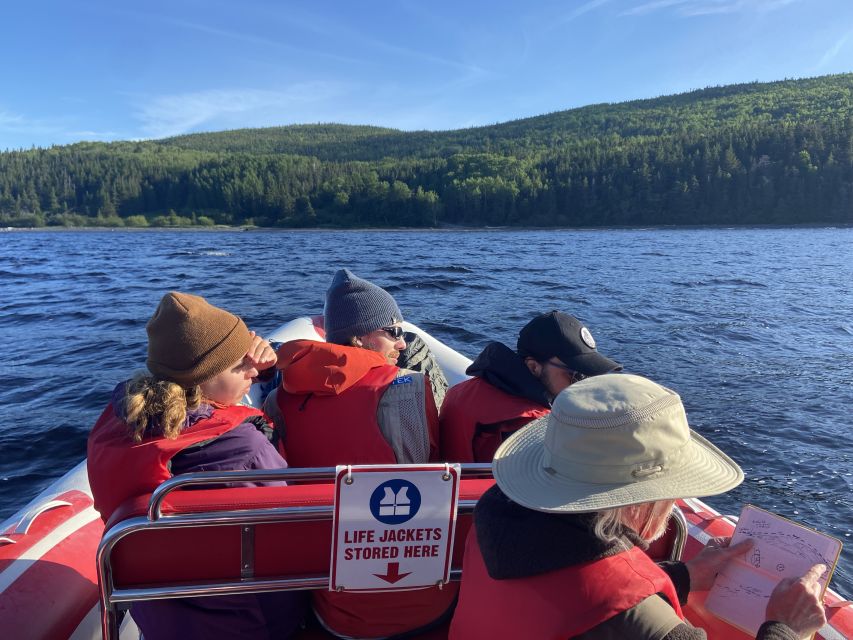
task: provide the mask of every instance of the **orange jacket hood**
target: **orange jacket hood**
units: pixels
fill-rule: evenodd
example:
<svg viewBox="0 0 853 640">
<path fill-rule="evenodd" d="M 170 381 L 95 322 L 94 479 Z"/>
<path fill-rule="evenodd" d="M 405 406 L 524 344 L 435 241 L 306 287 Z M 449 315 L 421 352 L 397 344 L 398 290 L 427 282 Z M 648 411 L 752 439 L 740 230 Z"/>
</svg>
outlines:
<svg viewBox="0 0 853 640">
<path fill-rule="evenodd" d="M 371 369 L 387 365 L 385 358 L 379 353 L 358 347 L 352 347 L 310 340 L 295 340 L 282 344 L 277 351 L 278 361 L 276 367 L 282 371 L 283 380 L 282 385 L 287 393 L 300 394 L 313 393 L 323 395 L 338 395 L 352 386 L 367 374 Z"/>
</svg>

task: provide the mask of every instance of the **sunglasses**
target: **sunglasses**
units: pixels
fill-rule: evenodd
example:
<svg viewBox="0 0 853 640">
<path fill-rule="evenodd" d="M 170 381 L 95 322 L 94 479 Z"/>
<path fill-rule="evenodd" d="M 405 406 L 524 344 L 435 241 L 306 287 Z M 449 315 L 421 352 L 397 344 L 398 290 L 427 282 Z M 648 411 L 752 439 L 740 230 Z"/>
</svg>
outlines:
<svg viewBox="0 0 853 640">
<path fill-rule="evenodd" d="M 402 326 L 393 326 L 389 327 L 383 327 L 379 330 L 386 332 L 389 336 L 395 340 L 398 340 L 402 338 L 404 333 Z"/>
<path fill-rule="evenodd" d="M 549 365 L 556 368 L 561 369 L 571 374 L 572 378 L 572 384 L 583 380 L 589 376 L 574 370 L 566 365 L 556 363 L 549 360 L 542 363 L 545 365 Z"/>
</svg>

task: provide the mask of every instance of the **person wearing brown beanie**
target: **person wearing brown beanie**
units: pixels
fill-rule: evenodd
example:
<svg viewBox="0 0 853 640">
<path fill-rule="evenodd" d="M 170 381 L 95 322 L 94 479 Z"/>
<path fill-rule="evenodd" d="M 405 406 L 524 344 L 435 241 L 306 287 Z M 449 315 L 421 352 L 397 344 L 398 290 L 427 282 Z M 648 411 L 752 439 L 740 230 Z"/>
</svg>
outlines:
<svg viewBox="0 0 853 640">
<path fill-rule="evenodd" d="M 164 296 L 147 324 L 148 344 L 147 371 L 117 385 L 108 405 L 93 428 L 88 441 L 88 472 L 95 505 L 105 522 L 123 502 L 146 495 L 171 476 L 187 472 L 287 468 L 287 464 L 273 443 L 275 432 L 260 410 L 238 405 L 260 371 L 274 366 L 277 358 L 269 343 L 248 329 L 241 318 L 212 305 L 200 296 L 172 291 Z M 147 640 L 261 637 L 288 638 L 304 619 L 305 597 L 297 592 L 251 595 L 219 596 L 198 601 L 179 599 L 133 603 L 131 614 Z M 235 483 L 231 486 L 252 486 L 264 483 Z"/>
</svg>

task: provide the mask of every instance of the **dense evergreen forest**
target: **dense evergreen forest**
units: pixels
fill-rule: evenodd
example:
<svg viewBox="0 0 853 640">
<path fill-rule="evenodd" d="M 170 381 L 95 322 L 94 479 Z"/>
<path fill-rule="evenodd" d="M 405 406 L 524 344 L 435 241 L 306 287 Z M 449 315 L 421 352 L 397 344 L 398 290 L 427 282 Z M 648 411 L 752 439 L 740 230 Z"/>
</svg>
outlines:
<svg viewBox="0 0 853 640">
<path fill-rule="evenodd" d="M 662 98 L 591 106 L 484 127 L 438 132 L 407 132 L 370 126 L 308 125 L 195 134 L 154 141 L 77 144 L 0 153 L 0 226 L 168 226 L 225 224 L 297 227 L 334 226 L 597 226 L 604 225 L 853 223 L 853 73 L 809 79 L 715 87 Z"/>
</svg>

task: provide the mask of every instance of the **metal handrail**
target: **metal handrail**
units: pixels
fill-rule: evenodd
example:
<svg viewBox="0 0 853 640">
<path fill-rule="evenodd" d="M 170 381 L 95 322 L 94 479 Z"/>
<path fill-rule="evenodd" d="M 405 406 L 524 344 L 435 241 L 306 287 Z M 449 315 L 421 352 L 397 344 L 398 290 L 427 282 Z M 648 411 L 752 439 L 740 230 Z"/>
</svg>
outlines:
<svg viewBox="0 0 853 640">
<path fill-rule="evenodd" d="M 271 470 L 226 471 L 189 473 L 175 476 L 163 482 L 152 492 L 148 509 L 148 517 L 152 522 L 164 517 L 161 510 L 163 501 L 174 490 L 189 486 L 199 487 L 237 482 L 270 482 L 279 481 L 302 482 L 334 482 L 336 467 L 319 467 L 317 468 L 294 468 Z M 468 478 L 492 478 L 492 463 L 466 463 L 461 465 L 461 476 Z M 404 472 L 407 466 L 416 466 L 420 467 L 424 465 L 394 465 L 394 468 Z"/>
<path fill-rule="evenodd" d="M 64 500 L 52 500 L 35 506 L 24 514 L 21 518 L 14 530 L 14 534 L 26 534 L 33 523 L 39 516 L 48 511 L 62 507 L 69 507 L 73 505 L 69 502 Z"/>
<path fill-rule="evenodd" d="M 164 587 L 116 589 L 113 581 L 111 555 L 114 548 L 125 537 L 139 530 L 165 529 L 227 525 L 251 525 L 268 523 L 333 520 L 334 508 L 332 504 L 283 507 L 265 507 L 194 513 L 188 512 L 164 515 L 162 511 L 163 500 L 173 491 L 186 486 L 213 486 L 231 482 L 267 482 L 281 480 L 293 482 L 333 481 L 336 471 L 334 467 L 324 468 L 264 470 L 225 472 L 202 472 L 177 476 L 164 482 L 152 493 L 147 514 L 120 522 L 105 533 L 97 552 L 97 565 L 99 581 L 103 639 L 118 639 L 118 605 L 141 600 L 157 600 L 181 597 L 206 597 L 232 593 L 260 593 L 323 588 L 328 585 L 328 574 L 301 576 L 297 578 L 242 578 L 227 582 L 208 581 Z M 688 537 L 687 521 L 680 509 L 674 505 L 671 516 L 676 530 L 669 560 L 680 560 Z M 462 477 L 491 477 L 491 464 L 463 464 Z M 459 500 L 458 514 L 472 514 L 477 500 Z M 461 580 L 462 569 L 450 569 L 450 580 Z"/>
<path fill-rule="evenodd" d="M 104 640 L 116 640 L 118 636 L 117 604 L 124 604 L 139 600 L 156 600 L 180 597 L 203 597 L 221 595 L 225 593 L 253 593 L 320 588 L 328 585 L 328 574 L 293 578 L 240 579 L 229 582 L 204 582 L 166 587 L 123 589 L 116 590 L 112 573 L 111 554 L 116 545 L 125 537 L 140 530 L 169 529 L 223 525 L 250 525 L 266 523 L 333 520 L 334 505 L 251 508 L 251 509 L 163 515 L 160 510 L 164 498 L 172 491 L 182 486 L 216 485 L 229 481 L 268 481 L 275 479 L 284 479 L 292 481 L 314 479 L 330 480 L 334 478 L 335 468 L 318 469 L 291 469 L 271 471 L 227 472 L 203 472 L 178 476 L 166 481 L 152 494 L 147 515 L 133 518 L 120 522 L 105 533 L 97 550 L 97 566 L 100 589 L 102 632 Z M 491 477 L 491 464 L 465 464 L 461 474 L 471 477 Z M 458 501 L 457 514 L 471 514 L 478 501 L 469 499 Z M 449 579 L 458 581 L 461 577 L 461 569 L 451 569 Z"/>
<path fill-rule="evenodd" d="M 688 527 L 688 523 L 681 509 L 675 504 L 672 509 L 671 514 L 671 519 L 675 526 L 675 536 L 672 548 L 669 555 L 669 560 L 674 561 L 680 561 L 683 555 L 684 550 L 689 533 Z"/>
</svg>

